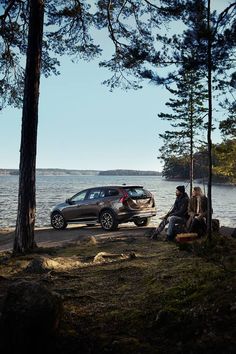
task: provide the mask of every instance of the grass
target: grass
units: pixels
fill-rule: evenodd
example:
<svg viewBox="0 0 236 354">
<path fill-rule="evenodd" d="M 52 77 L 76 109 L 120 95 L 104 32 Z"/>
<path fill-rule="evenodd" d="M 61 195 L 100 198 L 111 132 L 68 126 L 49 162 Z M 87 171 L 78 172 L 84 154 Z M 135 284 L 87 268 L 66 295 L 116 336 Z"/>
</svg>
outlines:
<svg viewBox="0 0 236 354">
<path fill-rule="evenodd" d="M 48 287 L 62 295 L 65 309 L 58 338 L 52 344 L 57 353 L 81 353 L 85 354 L 102 353 L 128 354 L 197 353 L 234 353 L 236 348 L 235 331 L 233 324 L 236 320 L 235 302 L 236 304 L 235 267 L 234 258 L 236 247 L 235 241 L 219 237 L 215 239 L 213 248 L 207 248 L 203 242 L 180 249 L 174 244 L 151 241 L 144 237 L 118 237 L 114 234 L 111 238 L 99 241 L 91 239 L 64 247 L 38 251 L 36 256 L 47 253 L 53 258 L 58 257 L 79 259 L 83 266 L 66 271 L 54 270 L 43 275 L 25 272 L 25 268 L 35 255 L 14 259 L 7 256 L 0 258 L 0 274 L 3 278 L 0 283 L 3 293 L 7 290 L 8 283 L 19 279 L 38 280 L 45 283 Z M 94 257 L 101 252 L 126 255 L 135 253 L 136 257 L 107 259 L 100 263 L 93 263 Z"/>
</svg>

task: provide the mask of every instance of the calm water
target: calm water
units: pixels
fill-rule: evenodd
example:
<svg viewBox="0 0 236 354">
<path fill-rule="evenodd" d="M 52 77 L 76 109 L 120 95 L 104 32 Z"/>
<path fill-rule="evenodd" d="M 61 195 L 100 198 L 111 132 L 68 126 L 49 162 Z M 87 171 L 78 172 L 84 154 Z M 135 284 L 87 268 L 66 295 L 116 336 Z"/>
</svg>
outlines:
<svg viewBox="0 0 236 354">
<path fill-rule="evenodd" d="M 102 185 L 119 184 L 134 184 L 143 185 L 155 195 L 156 202 L 158 210 L 157 215 L 153 220 L 154 224 L 159 223 L 159 218 L 165 214 L 170 208 L 174 201 L 175 197 L 175 187 L 179 184 L 187 184 L 184 182 L 172 182 L 163 180 L 159 177 L 135 176 L 124 177 L 116 176 L 37 176 L 37 211 L 36 226 L 50 226 L 50 221 L 49 216 L 51 207 L 56 204 L 63 201 L 77 192 L 85 188 Z M 17 204 L 18 180 L 18 176 L 0 176 L 0 228 L 5 227 L 15 226 Z M 213 206 L 214 212 L 213 217 L 220 219 L 221 225 L 227 226 L 236 227 L 236 187 L 228 186 L 213 186 Z"/>
</svg>

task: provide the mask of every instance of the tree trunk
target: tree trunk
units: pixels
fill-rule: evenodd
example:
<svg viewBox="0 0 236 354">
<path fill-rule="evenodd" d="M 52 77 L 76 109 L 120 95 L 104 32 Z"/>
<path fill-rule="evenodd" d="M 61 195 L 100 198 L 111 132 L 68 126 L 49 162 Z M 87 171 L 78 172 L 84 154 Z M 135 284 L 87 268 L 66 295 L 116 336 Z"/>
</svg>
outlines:
<svg viewBox="0 0 236 354">
<path fill-rule="evenodd" d="M 208 0 L 208 12 L 207 16 L 208 30 L 208 48 L 207 52 L 208 56 L 208 64 L 207 62 L 208 70 L 208 132 L 207 136 L 208 144 L 208 200 L 207 221 L 207 230 L 208 240 L 211 241 L 212 237 L 212 140 L 211 136 L 212 128 L 212 37 L 210 19 L 211 11 L 210 6 L 212 1 Z"/>
<path fill-rule="evenodd" d="M 29 0 L 29 6 L 30 10 L 29 19 L 28 45 L 27 52 L 25 75 L 22 122 L 20 156 L 19 177 L 18 208 L 14 244 L 14 253 L 21 253 L 33 249 L 36 245 L 34 239 L 35 213 L 36 209 L 36 189 L 35 185 L 36 165 L 37 141 L 38 112 L 39 90 L 42 46 L 44 7 L 44 0 Z"/>
<path fill-rule="evenodd" d="M 193 144 L 194 146 L 193 138 L 194 134 L 193 129 L 193 98 L 192 87 L 193 83 L 192 78 L 192 74 L 191 77 L 191 84 L 190 101 L 190 197 L 192 196 L 193 184 L 193 177 L 194 179 L 193 173 L 194 175 L 193 168 Z"/>
<path fill-rule="evenodd" d="M 190 196 L 192 196 L 193 184 L 193 177 L 194 179 L 193 173 L 194 167 L 193 152 L 193 136 L 191 136 L 191 140 L 190 153 Z"/>
</svg>

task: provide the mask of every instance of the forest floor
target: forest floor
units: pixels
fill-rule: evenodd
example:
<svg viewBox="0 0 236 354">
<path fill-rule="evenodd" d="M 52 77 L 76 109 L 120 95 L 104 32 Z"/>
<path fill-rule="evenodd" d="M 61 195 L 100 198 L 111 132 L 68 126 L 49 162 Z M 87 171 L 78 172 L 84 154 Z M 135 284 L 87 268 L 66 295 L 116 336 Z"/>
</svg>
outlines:
<svg viewBox="0 0 236 354">
<path fill-rule="evenodd" d="M 235 280 L 236 268 L 236 240 L 230 236 L 215 235 L 211 246 L 203 240 L 187 245 L 163 242 L 162 238 L 158 241 L 152 241 L 147 237 L 151 229 L 145 228 L 124 227 L 113 233 L 105 233 L 98 227 L 81 228 L 75 227 L 62 232 L 55 232 L 51 230 L 40 230 L 35 233 L 40 247 L 32 254 L 16 257 L 12 257 L 8 249 L 12 239 L 11 229 L 2 233 L 0 243 L 1 252 L 0 257 L 0 311 L 9 285 L 22 280 L 38 281 L 62 296 L 64 309 L 58 335 L 53 339 L 53 347 L 58 354 L 70 354 L 74 353 L 91 354 L 99 353 L 128 354 L 210 353 L 229 354 L 236 352 L 236 284 Z M 34 259 L 41 259 L 42 272 L 31 266 Z"/>
</svg>

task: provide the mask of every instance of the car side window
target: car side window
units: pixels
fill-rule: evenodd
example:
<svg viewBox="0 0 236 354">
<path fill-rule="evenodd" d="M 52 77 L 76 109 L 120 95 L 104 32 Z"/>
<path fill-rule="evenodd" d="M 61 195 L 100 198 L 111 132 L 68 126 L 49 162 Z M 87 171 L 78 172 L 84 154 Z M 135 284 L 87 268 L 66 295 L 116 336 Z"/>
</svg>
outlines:
<svg viewBox="0 0 236 354">
<path fill-rule="evenodd" d="M 100 188 L 98 189 L 94 189 L 89 192 L 87 198 L 88 200 L 99 199 L 101 196 L 101 190 Z"/>
<path fill-rule="evenodd" d="M 100 193 L 100 198 L 104 198 L 106 195 L 105 191 L 103 188 Z"/>
<path fill-rule="evenodd" d="M 71 198 L 71 202 L 77 202 L 84 201 L 87 193 L 87 191 L 84 191 L 80 192 Z"/>
<path fill-rule="evenodd" d="M 106 197 L 112 196 L 116 196 L 119 195 L 119 191 L 117 189 L 113 188 L 110 188 L 106 190 Z"/>
</svg>

